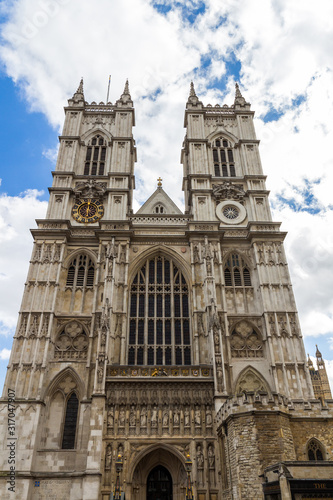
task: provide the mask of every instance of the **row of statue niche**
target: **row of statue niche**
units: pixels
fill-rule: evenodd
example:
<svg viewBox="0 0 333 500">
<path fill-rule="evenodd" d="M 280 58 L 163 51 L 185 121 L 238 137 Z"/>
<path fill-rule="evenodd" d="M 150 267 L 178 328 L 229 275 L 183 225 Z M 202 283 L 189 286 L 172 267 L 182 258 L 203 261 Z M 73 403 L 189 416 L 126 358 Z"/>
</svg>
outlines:
<svg viewBox="0 0 333 500">
<path fill-rule="evenodd" d="M 196 454 L 197 468 L 199 469 L 203 469 L 204 467 L 204 455 L 201 444 L 197 444 Z M 208 446 L 207 452 L 208 460 L 208 464 L 209 468 L 214 468 L 215 466 L 215 457 L 214 446 L 211 442 Z"/>
<path fill-rule="evenodd" d="M 111 468 L 112 460 L 112 445 L 109 443 L 106 448 L 105 459 L 105 468 L 107 469 Z M 119 444 L 118 449 L 118 455 L 120 455 L 123 457 L 124 452 L 124 448 L 122 444 Z"/>
<path fill-rule="evenodd" d="M 171 420 L 174 426 L 176 427 L 180 425 L 180 419 L 181 411 L 177 405 L 172 411 Z M 141 427 L 146 427 L 148 420 L 148 411 L 146 405 L 141 408 L 139 419 Z M 151 410 L 150 421 L 152 427 L 157 427 L 158 421 L 158 409 L 157 405 L 154 405 Z M 130 427 L 135 427 L 137 422 L 137 413 L 136 408 L 133 404 L 130 409 L 129 420 Z M 170 412 L 169 408 L 164 408 L 162 412 L 162 427 L 168 427 L 170 422 Z M 125 427 L 126 419 L 126 411 L 124 407 L 121 407 L 119 411 L 118 420 L 118 427 Z M 184 427 L 190 427 L 191 419 L 191 414 L 189 406 L 184 408 Z M 107 426 L 112 429 L 114 425 L 114 409 L 112 406 L 107 413 Z M 196 426 L 201 426 L 202 421 L 201 416 L 201 409 L 196 406 L 194 413 L 194 422 Z M 206 426 L 212 426 L 212 411 L 209 405 L 206 409 Z"/>
</svg>

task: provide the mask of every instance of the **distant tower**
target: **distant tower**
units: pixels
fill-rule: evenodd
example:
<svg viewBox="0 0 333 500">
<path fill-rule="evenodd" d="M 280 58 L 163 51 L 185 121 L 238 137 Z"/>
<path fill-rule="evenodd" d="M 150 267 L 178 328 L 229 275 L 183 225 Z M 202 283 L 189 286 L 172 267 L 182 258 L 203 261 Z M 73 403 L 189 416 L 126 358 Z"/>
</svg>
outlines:
<svg viewBox="0 0 333 500">
<path fill-rule="evenodd" d="M 328 399 L 332 399 L 332 395 L 331 392 L 327 373 L 324 360 L 321 353 L 316 344 L 317 371 L 314 369 L 312 361 L 309 365 L 315 396 L 316 398 L 325 400 Z"/>
</svg>

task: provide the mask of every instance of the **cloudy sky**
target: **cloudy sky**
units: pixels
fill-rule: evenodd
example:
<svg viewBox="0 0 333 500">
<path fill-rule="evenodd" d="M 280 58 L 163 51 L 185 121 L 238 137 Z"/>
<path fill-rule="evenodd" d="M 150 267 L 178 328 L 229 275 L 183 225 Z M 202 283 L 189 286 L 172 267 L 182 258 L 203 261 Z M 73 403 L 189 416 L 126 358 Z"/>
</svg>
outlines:
<svg viewBox="0 0 333 500">
<path fill-rule="evenodd" d="M 333 207 L 332 198 L 333 176 L 333 3 L 329 0 L 210 0 L 202 1 L 94 0 L 1 0 L 0 92 L 2 105 L 0 175 L 0 384 L 7 364 L 32 246 L 29 228 L 35 227 L 34 219 L 44 217 L 57 152 L 58 138 L 63 122 L 63 107 L 84 76 L 85 100 L 100 102 L 106 99 L 108 75 L 112 74 L 110 96 L 112 103 L 118 99 L 128 77 L 136 111 L 135 135 L 137 150 L 135 209 L 155 190 L 157 176 L 163 177 L 163 186 L 179 206 L 183 207 L 181 186 L 182 170 L 179 160 L 184 131 L 183 117 L 190 81 L 194 81 L 198 96 L 206 104 L 233 103 L 235 81 L 239 82 L 243 94 L 256 112 L 256 130 L 261 143 L 260 149 L 275 221 L 283 222 L 282 229 L 289 232 L 286 247 L 307 352 L 314 355 L 316 342 L 324 356 L 333 386 Z"/>
</svg>

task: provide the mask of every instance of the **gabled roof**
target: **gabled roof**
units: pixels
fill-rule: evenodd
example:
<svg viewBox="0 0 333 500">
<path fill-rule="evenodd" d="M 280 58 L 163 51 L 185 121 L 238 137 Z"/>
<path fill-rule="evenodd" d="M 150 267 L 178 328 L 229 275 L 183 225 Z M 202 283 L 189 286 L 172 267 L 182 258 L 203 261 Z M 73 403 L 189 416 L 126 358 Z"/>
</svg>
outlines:
<svg viewBox="0 0 333 500">
<path fill-rule="evenodd" d="M 162 205 L 164 208 L 162 215 L 167 214 L 182 214 L 181 211 L 163 189 L 162 187 L 158 187 L 156 190 L 140 208 L 136 213 L 139 214 L 156 214 L 155 209 L 156 205 Z"/>
</svg>

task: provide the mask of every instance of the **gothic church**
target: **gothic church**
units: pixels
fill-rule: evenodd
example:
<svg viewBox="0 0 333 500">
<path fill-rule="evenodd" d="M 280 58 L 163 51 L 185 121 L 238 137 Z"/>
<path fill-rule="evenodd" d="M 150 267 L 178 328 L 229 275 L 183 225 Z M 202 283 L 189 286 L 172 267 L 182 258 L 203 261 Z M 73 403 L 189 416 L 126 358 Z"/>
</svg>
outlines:
<svg viewBox="0 0 333 500">
<path fill-rule="evenodd" d="M 82 83 L 68 103 L 46 218 L 32 231 L 34 245 L 0 409 L 1 455 L 0 498 L 5 499 L 109 500 L 121 491 L 127 500 L 190 500 L 192 493 L 196 500 L 267 500 L 315 498 L 333 498 L 333 400 L 315 399 L 283 246 L 284 236 L 279 223 L 272 221 L 253 121 L 254 113 L 237 86 L 233 105 L 203 105 L 192 84 L 185 111 L 186 133 L 181 154 L 186 213 L 182 213 L 158 182 L 157 189 L 136 214 L 132 211 L 136 149 L 132 131 L 136 120 L 128 83 L 117 103 L 86 103 Z M 9 395 L 15 407 L 15 471 L 9 474 L 8 427 Z M 15 494 L 8 488 L 14 474 Z"/>
</svg>

